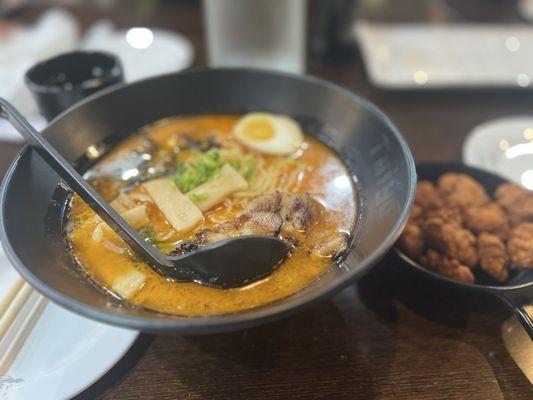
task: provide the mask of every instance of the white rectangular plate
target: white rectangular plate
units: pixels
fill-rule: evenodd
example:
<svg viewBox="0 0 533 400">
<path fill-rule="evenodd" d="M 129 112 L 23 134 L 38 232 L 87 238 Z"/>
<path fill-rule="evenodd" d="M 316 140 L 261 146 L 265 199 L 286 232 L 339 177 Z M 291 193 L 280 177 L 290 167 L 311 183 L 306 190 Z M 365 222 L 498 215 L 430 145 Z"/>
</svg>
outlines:
<svg viewBox="0 0 533 400">
<path fill-rule="evenodd" d="M 448 25 L 416 24 L 380 24 L 358 21 L 353 28 L 360 45 L 369 79 L 376 86 L 389 89 L 421 89 L 491 87 L 525 88 L 533 86 L 533 29 L 526 25 L 512 24 L 452 24 Z"/>
</svg>

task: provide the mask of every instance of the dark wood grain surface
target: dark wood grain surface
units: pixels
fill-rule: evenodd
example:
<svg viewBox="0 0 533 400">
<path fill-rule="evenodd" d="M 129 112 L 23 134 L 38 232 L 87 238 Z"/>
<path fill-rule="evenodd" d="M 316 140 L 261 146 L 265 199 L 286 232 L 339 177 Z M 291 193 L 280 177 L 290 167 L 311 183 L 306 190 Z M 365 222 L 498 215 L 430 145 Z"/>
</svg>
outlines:
<svg viewBox="0 0 533 400">
<path fill-rule="evenodd" d="M 156 336 L 142 335 L 124 359 L 92 387 L 79 395 L 79 399 L 242 399 L 298 398 L 356 399 L 360 398 L 431 399 L 533 399 L 533 391 L 529 379 L 533 379 L 533 346 L 521 328 L 497 299 L 474 298 L 429 287 L 404 273 L 395 257 L 389 254 L 365 279 L 335 297 L 300 314 L 268 325 L 240 332 L 206 336 Z M 389 92 L 377 90 L 367 80 L 360 56 L 356 54 L 352 61 L 341 65 L 309 65 L 309 72 L 358 92 L 372 101 L 388 114 L 405 136 L 417 161 L 439 161 L 460 160 L 462 143 L 466 134 L 479 123 L 494 118 L 516 114 L 530 114 L 533 110 L 533 92 L 529 90 L 517 91 Z M 119 26 L 154 25 L 178 30 L 189 37 L 197 51 L 195 65 L 205 65 L 201 12 L 196 1 L 182 2 L 160 2 L 155 9 L 144 12 L 137 11 L 131 2 L 123 2 L 110 15 Z M 481 15 L 484 21 L 516 20 L 513 2 L 487 1 L 466 2 L 463 15 Z M 18 150 L 18 145 L 2 143 L 0 147 L 0 166 L 2 173 Z M 86 26 L 108 11 L 88 7 L 74 10 Z M 23 16 L 28 20 L 39 13 L 40 9 L 29 9 Z"/>
</svg>

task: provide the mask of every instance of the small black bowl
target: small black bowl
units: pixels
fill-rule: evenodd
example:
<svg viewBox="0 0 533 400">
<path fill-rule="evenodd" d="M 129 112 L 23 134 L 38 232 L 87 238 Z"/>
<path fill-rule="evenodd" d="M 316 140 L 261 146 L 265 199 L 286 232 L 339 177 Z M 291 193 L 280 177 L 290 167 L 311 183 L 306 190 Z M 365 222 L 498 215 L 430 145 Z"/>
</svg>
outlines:
<svg viewBox="0 0 533 400">
<path fill-rule="evenodd" d="M 451 290 L 467 291 L 473 294 L 487 294 L 494 295 L 500 298 L 521 323 L 533 340 L 533 321 L 524 307 L 533 300 L 533 270 L 522 270 L 511 268 L 508 280 L 502 284 L 480 271 L 475 271 L 476 283 L 470 284 L 457 281 L 438 274 L 425 268 L 403 252 L 399 246 L 395 246 L 394 250 L 405 265 L 424 279 L 439 287 Z M 444 173 L 449 172 L 463 173 L 475 178 L 485 189 L 492 198 L 497 187 L 504 183 L 508 183 L 508 180 L 487 171 L 457 163 L 418 163 L 416 167 L 419 180 L 428 180 L 434 182 Z"/>
<path fill-rule="evenodd" d="M 63 54 L 39 63 L 35 65 L 27 71 L 25 77 L 26 83 L 37 102 L 41 114 L 49 121 L 54 118 L 63 111 L 87 96 L 112 85 L 123 82 L 124 78 L 122 66 L 118 58 L 111 54 L 102 52 L 88 52 L 76 51 Z"/>
</svg>

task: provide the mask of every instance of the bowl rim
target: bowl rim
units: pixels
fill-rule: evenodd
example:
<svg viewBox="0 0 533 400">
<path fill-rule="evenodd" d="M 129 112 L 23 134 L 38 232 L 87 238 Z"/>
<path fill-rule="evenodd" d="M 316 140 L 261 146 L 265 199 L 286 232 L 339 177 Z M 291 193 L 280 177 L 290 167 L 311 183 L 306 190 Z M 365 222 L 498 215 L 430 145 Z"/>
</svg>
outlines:
<svg viewBox="0 0 533 400">
<path fill-rule="evenodd" d="M 408 175 L 407 200 L 393 228 L 371 254 L 362 260 L 358 266 L 325 285 L 304 295 L 273 302 L 260 307 L 249 309 L 236 313 L 195 317 L 171 318 L 166 319 L 123 315 L 98 308 L 76 300 L 46 285 L 27 268 L 16 253 L 7 234 L 4 215 L 8 188 L 17 167 L 32 150 L 28 145 L 24 146 L 9 167 L 4 177 L 0 191 L 0 215 L 1 219 L 0 230 L 0 238 L 8 258 L 22 276 L 39 292 L 61 306 L 82 315 L 105 323 L 146 332 L 169 333 L 187 333 L 192 334 L 222 332 L 254 326 L 287 316 L 303 308 L 308 307 L 327 296 L 339 291 L 350 284 L 384 256 L 394 245 L 407 221 L 414 198 L 417 177 L 414 160 L 406 141 L 393 123 L 378 107 L 356 93 L 330 82 L 308 75 L 300 75 L 291 73 L 249 68 L 199 68 L 182 72 L 159 75 L 131 83 L 119 84 L 95 93 L 61 113 L 50 122 L 49 126 L 72 110 L 86 103 L 128 86 L 172 76 L 202 74 L 211 71 L 230 71 L 234 73 L 265 73 L 276 76 L 300 80 L 339 92 L 351 98 L 363 108 L 382 121 L 398 144 L 403 155 Z"/>
</svg>

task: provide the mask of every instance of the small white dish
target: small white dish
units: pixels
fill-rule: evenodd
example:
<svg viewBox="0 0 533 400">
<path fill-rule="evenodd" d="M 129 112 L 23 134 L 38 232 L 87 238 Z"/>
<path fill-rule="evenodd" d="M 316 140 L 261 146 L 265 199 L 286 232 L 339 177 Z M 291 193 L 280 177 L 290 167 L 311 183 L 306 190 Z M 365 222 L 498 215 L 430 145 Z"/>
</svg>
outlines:
<svg viewBox="0 0 533 400">
<path fill-rule="evenodd" d="M 11 366 L 4 375 L 0 377 L 0 399 L 21 400 L 31 399 L 48 400 L 69 399 L 87 388 L 99 379 L 117 363 L 129 349 L 140 334 L 136 331 L 113 327 L 84 318 L 63 309 L 49 302 L 46 306 Z M 11 283 L 18 275 L 9 264 L 2 249 L 0 249 L 0 299 Z"/>
<path fill-rule="evenodd" d="M 127 30 L 114 30 L 113 25 L 106 21 L 96 23 L 90 28 L 82 40 L 80 47 L 85 50 L 97 50 L 110 52 L 117 56 L 122 62 L 125 74 L 125 81 L 130 82 L 161 74 L 180 71 L 188 67 L 192 64 L 194 57 L 194 48 L 186 37 L 178 33 L 167 30 L 142 27 L 134 27 Z"/>
<path fill-rule="evenodd" d="M 467 164 L 493 171 L 511 180 L 521 184 L 528 189 L 533 190 L 533 115 L 531 116 L 519 116 L 500 118 L 483 123 L 472 130 L 465 140 L 463 147 L 463 161 Z"/>
</svg>

